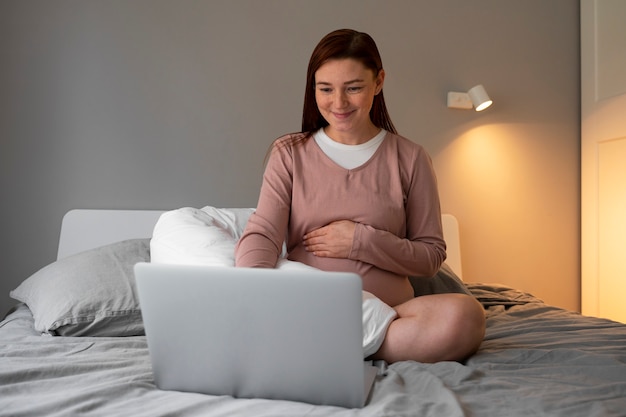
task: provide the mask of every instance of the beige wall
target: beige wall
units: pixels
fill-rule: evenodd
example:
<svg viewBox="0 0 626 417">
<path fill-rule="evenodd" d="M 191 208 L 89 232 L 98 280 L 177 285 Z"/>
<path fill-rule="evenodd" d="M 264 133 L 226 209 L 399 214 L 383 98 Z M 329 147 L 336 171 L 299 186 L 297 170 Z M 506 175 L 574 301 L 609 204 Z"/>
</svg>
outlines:
<svg viewBox="0 0 626 417">
<path fill-rule="evenodd" d="M 62 214 L 72 208 L 175 208 L 187 205 L 251 206 L 256 203 L 264 153 L 274 137 L 299 128 L 306 62 L 313 47 L 323 34 L 343 26 L 370 32 L 379 44 L 387 72 L 385 93 L 394 122 L 402 134 L 426 147 L 433 159 L 439 180 L 443 210 L 455 214 L 460 222 L 466 281 L 498 282 L 526 290 L 555 305 L 579 309 L 579 6 L 576 0 L 442 0 L 342 1 L 244 0 L 222 1 L 110 0 L 10 0 L 0 2 L 0 193 L 3 203 L 0 207 L 0 315 L 12 304 L 7 292 L 32 273 L 54 259 Z M 482 82 L 496 103 L 484 113 L 448 109 L 445 103 L 447 91 L 463 91 Z"/>
</svg>

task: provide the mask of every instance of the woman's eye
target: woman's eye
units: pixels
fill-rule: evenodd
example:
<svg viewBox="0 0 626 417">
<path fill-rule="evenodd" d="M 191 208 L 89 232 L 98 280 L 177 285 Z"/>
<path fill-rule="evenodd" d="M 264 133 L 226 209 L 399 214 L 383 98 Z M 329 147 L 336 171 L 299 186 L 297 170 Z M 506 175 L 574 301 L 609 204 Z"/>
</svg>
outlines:
<svg viewBox="0 0 626 417">
<path fill-rule="evenodd" d="M 363 87 L 357 86 L 359 87 L 348 87 L 347 91 L 350 93 L 357 93 L 361 91 L 362 91 Z"/>
<path fill-rule="evenodd" d="M 333 90 L 331 88 L 323 87 L 324 88 L 319 88 L 319 91 L 323 93 L 329 93 Z"/>
</svg>

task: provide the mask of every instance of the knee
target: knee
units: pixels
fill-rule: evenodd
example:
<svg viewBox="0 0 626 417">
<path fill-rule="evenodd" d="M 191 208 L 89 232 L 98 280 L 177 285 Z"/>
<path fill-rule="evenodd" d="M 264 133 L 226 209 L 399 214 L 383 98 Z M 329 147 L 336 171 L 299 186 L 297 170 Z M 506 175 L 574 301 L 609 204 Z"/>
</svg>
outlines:
<svg viewBox="0 0 626 417">
<path fill-rule="evenodd" d="M 449 300 L 449 305 L 446 311 L 448 316 L 446 321 L 448 324 L 447 341 L 447 345 L 451 347 L 451 359 L 456 360 L 463 360 L 475 353 L 479 348 L 485 334 L 486 323 L 484 310 L 481 304 L 472 296 L 461 294 L 456 294 Z"/>
<path fill-rule="evenodd" d="M 396 308 L 400 318 L 391 323 L 381 349 L 374 355 L 374 359 L 383 359 L 389 362 L 395 362 L 401 360 L 415 360 L 421 362 L 458 361 L 466 359 L 477 351 L 483 339 L 485 332 L 485 314 L 482 306 L 474 297 L 463 294 L 440 294 L 418 297 Z"/>
</svg>

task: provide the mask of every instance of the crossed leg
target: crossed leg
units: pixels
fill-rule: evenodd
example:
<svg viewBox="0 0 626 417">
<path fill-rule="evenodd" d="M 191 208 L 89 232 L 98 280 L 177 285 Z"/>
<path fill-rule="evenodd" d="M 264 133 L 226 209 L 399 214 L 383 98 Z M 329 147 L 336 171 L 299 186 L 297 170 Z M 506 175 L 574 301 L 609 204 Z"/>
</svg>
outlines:
<svg viewBox="0 0 626 417">
<path fill-rule="evenodd" d="M 385 339 L 379 350 L 370 359 L 382 359 L 390 363 L 402 360 L 412 360 L 429 363 L 450 360 L 454 361 L 463 360 L 477 351 L 483 339 L 485 332 L 485 315 L 482 305 L 473 297 L 464 294 L 452 293 L 419 296 L 394 307 L 399 316 L 389 326 Z"/>
</svg>

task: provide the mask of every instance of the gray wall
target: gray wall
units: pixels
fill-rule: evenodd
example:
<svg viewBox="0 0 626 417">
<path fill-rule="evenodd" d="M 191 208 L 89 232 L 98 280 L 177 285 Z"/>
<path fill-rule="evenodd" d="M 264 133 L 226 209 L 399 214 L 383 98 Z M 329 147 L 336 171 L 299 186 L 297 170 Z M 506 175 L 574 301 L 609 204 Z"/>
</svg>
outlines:
<svg viewBox="0 0 626 417">
<path fill-rule="evenodd" d="M 368 32 L 378 41 L 387 73 L 385 92 L 392 119 L 401 133 L 426 147 L 433 159 L 439 180 L 443 210 L 457 215 L 460 220 L 465 280 L 503 283 L 535 293 L 547 301 L 572 309 L 579 309 L 579 3 L 575 0 L 483 0 L 301 1 L 285 0 L 183 1 L 3 0 L 0 4 L 0 208 L 0 315 L 13 304 L 7 293 L 30 274 L 54 260 L 62 215 L 71 208 L 171 209 L 186 206 L 255 206 L 266 149 L 276 136 L 299 129 L 306 65 L 312 48 L 323 35 L 336 28 L 349 27 Z M 484 85 L 496 103 L 484 113 L 446 109 L 446 95 L 449 90 L 464 91 L 480 82 Z"/>
</svg>

